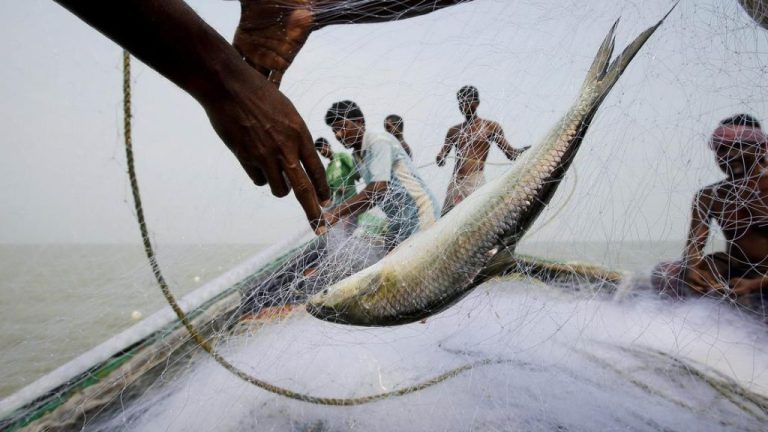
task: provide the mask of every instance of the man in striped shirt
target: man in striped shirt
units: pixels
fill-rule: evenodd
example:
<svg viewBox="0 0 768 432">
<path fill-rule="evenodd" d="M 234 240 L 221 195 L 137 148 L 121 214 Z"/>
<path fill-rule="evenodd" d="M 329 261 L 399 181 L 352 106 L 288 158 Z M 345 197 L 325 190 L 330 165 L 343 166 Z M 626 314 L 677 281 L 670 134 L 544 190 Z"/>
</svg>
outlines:
<svg viewBox="0 0 768 432">
<path fill-rule="evenodd" d="M 363 113 L 355 102 L 349 100 L 334 103 L 326 113 L 325 122 L 344 146 L 353 150 L 358 172 L 366 183 L 365 188 L 354 196 L 327 212 L 325 216 L 328 223 L 333 225 L 345 216 L 358 214 L 376 205 L 387 215 L 388 225 L 387 246 L 392 248 L 415 233 L 433 224 L 439 216 L 440 207 L 434 197 L 418 174 L 410 159 L 401 146 L 397 139 L 388 133 L 368 130 Z"/>
</svg>

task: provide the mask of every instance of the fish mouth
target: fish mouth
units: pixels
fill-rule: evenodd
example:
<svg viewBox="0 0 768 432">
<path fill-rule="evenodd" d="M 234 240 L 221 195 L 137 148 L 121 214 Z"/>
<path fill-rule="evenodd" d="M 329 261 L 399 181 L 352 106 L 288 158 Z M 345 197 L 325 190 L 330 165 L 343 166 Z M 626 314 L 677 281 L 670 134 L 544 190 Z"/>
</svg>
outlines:
<svg viewBox="0 0 768 432">
<path fill-rule="evenodd" d="M 327 321 L 340 324 L 353 324 L 354 320 L 350 321 L 348 318 L 355 315 L 353 312 L 355 303 L 351 300 L 347 291 L 334 286 L 325 289 L 309 298 L 306 304 L 306 309 L 308 313 L 317 318 Z"/>
<path fill-rule="evenodd" d="M 347 307 L 344 306 L 340 307 L 326 305 L 320 301 L 314 300 L 316 301 L 311 301 L 306 304 L 306 309 L 309 314 L 324 321 L 340 324 L 352 324 L 342 318 L 346 316 Z"/>
<path fill-rule="evenodd" d="M 415 316 L 403 315 L 386 316 L 386 317 L 371 315 L 353 303 L 347 303 L 334 306 L 329 306 L 312 302 L 308 302 L 305 307 L 308 313 L 313 316 L 322 320 L 336 324 L 364 327 L 383 327 L 409 324 L 417 321 L 423 318 L 423 314 L 419 314 Z"/>
<path fill-rule="evenodd" d="M 320 319 L 336 323 L 367 326 L 373 322 L 369 312 L 366 308 L 366 297 L 376 292 L 382 285 L 382 278 L 374 266 L 364 271 L 328 287 L 310 297 L 306 303 L 306 310 L 312 315 Z"/>
<path fill-rule="evenodd" d="M 310 301 L 305 306 L 308 313 L 313 316 L 322 320 L 336 324 L 367 327 L 378 327 L 382 326 L 381 321 L 368 313 L 353 301 L 349 302 L 337 303 L 331 306 L 318 301 Z"/>
</svg>

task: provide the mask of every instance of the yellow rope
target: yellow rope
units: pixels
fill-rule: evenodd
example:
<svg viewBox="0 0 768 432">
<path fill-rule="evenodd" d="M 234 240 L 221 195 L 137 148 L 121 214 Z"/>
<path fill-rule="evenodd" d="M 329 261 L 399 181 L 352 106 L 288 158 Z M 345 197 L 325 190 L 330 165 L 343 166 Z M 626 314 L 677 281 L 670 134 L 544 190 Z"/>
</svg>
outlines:
<svg viewBox="0 0 768 432">
<path fill-rule="evenodd" d="M 188 317 L 178 304 L 170 290 L 163 276 L 150 240 L 144 215 L 134 163 L 132 144 L 131 123 L 132 116 L 131 109 L 130 53 L 123 51 L 123 85 L 124 137 L 129 178 L 135 206 L 136 215 L 145 251 L 155 278 L 166 300 L 178 318 L 198 345 L 215 359 L 214 360 L 227 370 L 241 379 L 266 391 L 295 400 L 321 405 L 344 406 L 360 405 L 391 397 L 406 395 L 430 387 L 474 368 L 487 365 L 505 363 L 503 360 L 483 360 L 467 364 L 444 373 L 421 383 L 401 389 L 358 398 L 338 398 L 318 397 L 304 394 L 277 386 L 251 376 L 230 363 L 217 352 L 197 330 Z"/>
</svg>

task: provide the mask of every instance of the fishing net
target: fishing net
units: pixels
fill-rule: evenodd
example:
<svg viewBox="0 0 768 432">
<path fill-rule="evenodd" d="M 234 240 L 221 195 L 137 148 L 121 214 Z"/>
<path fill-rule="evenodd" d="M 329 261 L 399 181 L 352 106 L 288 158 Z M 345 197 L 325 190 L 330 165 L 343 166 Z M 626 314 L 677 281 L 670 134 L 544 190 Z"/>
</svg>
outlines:
<svg viewBox="0 0 768 432">
<path fill-rule="evenodd" d="M 768 419 L 768 356 L 762 295 L 684 296 L 682 291 L 656 289 L 652 269 L 682 257 L 696 191 L 725 178 L 707 144 L 719 121 L 741 112 L 768 122 L 768 34 L 738 1 L 712 1 L 681 2 L 639 53 L 601 107 L 557 193 L 514 250 L 514 260 L 441 314 L 404 326 L 367 328 L 329 323 L 310 316 L 302 306 L 312 294 L 380 260 L 390 249 L 385 216 L 378 208 L 340 223 L 321 239 L 311 234 L 296 203 L 254 188 L 213 133 L 200 107 L 144 65 L 134 64 L 132 83 L 134 151 L 150 235 L 170 288 L 207 344 L 242 374 L 323 402 L 296 400 L 255 386 L 221 366 L 179 323 L 165 303 L 138 245 L 130 187 L 124 171 L 120 61 L 118 49 L 55 5 L 4 6 L 14 35 L 1 43 L 10 45 L 55 24 L 79 42 L 49 57 L 45 74 L 33 68 L 38 51 L 10 56 L 14 78 L 3 86 L 20 101 L 8 118 L 30 122 L 41 91 L 33 84 L 47 82 L 49 127 L 20 132 L 18 142 L 41 142 L 40 147 L 17 148 L 0 164 L 11 187 L 0 188 L 6 207 L 2 248 L 4 348 L 0 358 L 3 375 L 0 428 L 12 430 L 293 430 L 298 431 L 483 430 L 765 430 Z M 441 204 L 450 183 L 455 151 L 441 168 L 434 162 L 450 127 L 463 122 L 455 94 L 465 84 L 479 88 L 479 117 L 498 121 L 512 147 L 535 146 L 571 106 L 604 35 L 618 16 L 617 52 L 670 10 L 668 1 L 596 3 L 478 0 L 398 22 L 330 26 L 312 34 L 280 84 L 315 136 L 328 138 L 335 152 L 345 151 L 323 119 L 332 102 L 349 99 L 360 105 L 370 129 L 383 130 L 385 116 L 399 114 L 417 171 Z M 230 39 L 241 13 L 236 2 L 189 2 L 202 17 Z M 749 210 L 731 230 L 747 235 L 741 224 L 763 226 L 749 188 L 735 181 L 723 202 Z M 487 181 L 500 177 L 515 164 L 493 145 L 484 171 Z M 713 223 L 704 252 L 725 251 L 722 229 Z M 350 24 L 371 20 L 329 8 Z M 62 181 L 33 182 L 27 170 L 40 178 L 59 173 Z M 41 37 L 40 50 L 60 43 L 54 35 Z M 109 77 L 83 84 L 84 63 L 89 75 Z M 33 168 L 18 162 L 42 156 L 43 163 Z M 371 2 L 350 1 L 347 7 L 367 9 Z M 741 264 L 762 275 L 762 262 Z M 53 247 L 17 243 L 64 243 Z M 86 242 L 130 244 L 86 246 Z"/>
</svg>

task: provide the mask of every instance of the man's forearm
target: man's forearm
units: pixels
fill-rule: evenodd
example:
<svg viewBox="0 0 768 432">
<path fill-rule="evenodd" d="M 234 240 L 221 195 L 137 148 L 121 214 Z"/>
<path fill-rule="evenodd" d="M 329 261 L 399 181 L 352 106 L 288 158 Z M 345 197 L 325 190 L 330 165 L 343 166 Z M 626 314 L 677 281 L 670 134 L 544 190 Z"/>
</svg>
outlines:
<svg viewBox="0 0 768 432">
<path fill-rule="evenodd" d="M 406 19 L 427 14 L 443 8 L 463 3 L 467 3 L 474 0 L 317 0 L 313 6 L 317 26 L 321 27 L 333 24 L 364 23 L 375 23 Z"/>
<path fill-rule="evenodd" d="M 343 203 L 338 206 L 333 208 L 330 212 L 332 220 L 337 220 L 349 216 L 353 216 L 369 209 L 376 205 L 376 203 L 380 196 L 386 193 L 386 188 L 366 186 L 363 190 Z"/>
<path fill-rule="evenodd" d="M 441 148 L 436 158 L 439 161 L 443 160 L 447 157 L 450 152 L 452 147 L 451 143 L 446 142 Z"/>
<path fill-rule="evenodd" d="M 515 160 L 522 154 L 523 150 L 519 150 L 514 148 L 510 145 L 508 145 L 502 149 L 504 153 L 508 160 Z"/>
<path fill-rule="evenodd" d="M 54 0 L 69 10 L 199 100 L 214 96 L 223 89 L 219 88 L 223 78 L 241 59 L 236 50 L 213 29 L 202 20 L 187 4 L 180 0 L 120 0 L 100 1 L 78 0 Z"/>
</svg>

